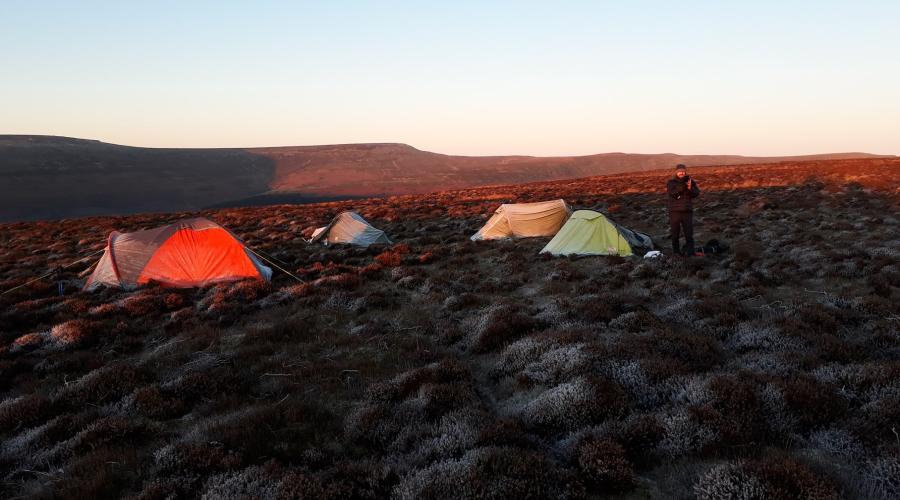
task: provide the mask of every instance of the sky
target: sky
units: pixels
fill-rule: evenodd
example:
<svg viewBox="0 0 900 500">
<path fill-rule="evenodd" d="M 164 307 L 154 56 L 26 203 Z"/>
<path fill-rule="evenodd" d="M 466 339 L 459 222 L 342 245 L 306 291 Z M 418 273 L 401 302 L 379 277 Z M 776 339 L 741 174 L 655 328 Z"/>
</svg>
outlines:
<svg viewBox="0 0 900 500">
<path fill-rule="evenodd" d="M 396 141 L 439 153 L 476 155 L 497 154 L 573 155 L 605 152 L 776 155 L 855 151 L 900 155 L 900 1 L 526 1 L 284 1 L 0 1 L 0 134 L 62 135 L 146 147 L 242 147 Z"/>
</svg>

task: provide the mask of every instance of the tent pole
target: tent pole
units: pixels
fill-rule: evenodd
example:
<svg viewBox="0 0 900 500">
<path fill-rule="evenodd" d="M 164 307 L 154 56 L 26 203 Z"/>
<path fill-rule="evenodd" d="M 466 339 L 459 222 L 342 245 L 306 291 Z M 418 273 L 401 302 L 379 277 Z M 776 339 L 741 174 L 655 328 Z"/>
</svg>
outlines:
<svg viewBox="0 0 900 500">
<path fill-rule="evenodd" d="M 255 255 L 261 258 L 279 270 L 301 283 L 305 283 L 306 282 L 293 274 L 259 253 L 248 246 L 244 246 Z"/>
</svg>

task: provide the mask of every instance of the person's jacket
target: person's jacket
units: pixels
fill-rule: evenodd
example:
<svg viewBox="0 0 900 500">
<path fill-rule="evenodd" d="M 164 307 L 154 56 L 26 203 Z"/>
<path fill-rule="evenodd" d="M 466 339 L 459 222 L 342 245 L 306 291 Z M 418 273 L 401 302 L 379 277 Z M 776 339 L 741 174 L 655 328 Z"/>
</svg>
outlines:
<svg viewBox="0 0 900 500">
<path fill-rule="evenodd" d="M 687 177 L 680 179 L 674 177 L 668 181 L 667 185 L 668 203 L 668 208 L 669 212 L 693 212 L 693 198 L 699 197 L 700 191 L 696 183 L 692 181 Z M 690 184 L 690 189 L 687 185 Z"/>
</svg>

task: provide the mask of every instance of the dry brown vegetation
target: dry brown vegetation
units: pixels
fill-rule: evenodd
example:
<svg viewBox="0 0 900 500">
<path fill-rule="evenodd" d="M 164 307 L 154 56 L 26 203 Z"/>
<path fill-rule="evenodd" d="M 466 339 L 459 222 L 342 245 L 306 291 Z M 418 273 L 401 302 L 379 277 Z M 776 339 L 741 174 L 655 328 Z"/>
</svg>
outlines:
<svg viewBox="0 0 900 500">
<path fill-rule="evenodd" d="M 28 497 L 253 498 L 593 497 L 611 495 L 675 498 L 896 498 L 900 491 L 900 161 L 896 160 L 850 160 L 693 170 L 704 191 L 695 215 L 699 241 L 718 238 L 732 250 L 704 259 L 553 258 L 537 255 L 547 238 L 476 243 L 468 240 L 499 202 L 562 198 L 579 207 L 599 206 L 625 225 L 647 232 L 668 249 L 662 184 L 669 171 L 308 206 L 281 206 L 201 212 L 289 267 L 305 284 L 277 274 L 272 283 L 246 282 L 184 290 L 154 287 L 81 293 L 72 268 L 63 298 L 53 282 L 39 282 L 0 299 L 0 497 Z M 153 227 L 189 214 L 165 214 L 0 225 L 0 291 L 103 247 L 108 231 Z M 306 245 L 301 236 L 352 206 L 399 244 L 365 249 Z"/>
</svg>

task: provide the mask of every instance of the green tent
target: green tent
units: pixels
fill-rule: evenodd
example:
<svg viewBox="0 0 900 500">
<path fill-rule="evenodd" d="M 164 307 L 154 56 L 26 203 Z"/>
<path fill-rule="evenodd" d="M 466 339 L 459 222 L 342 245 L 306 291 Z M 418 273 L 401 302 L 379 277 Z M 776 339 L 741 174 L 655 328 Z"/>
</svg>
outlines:
<svg viewBox="0 0 900 500">
<path fill-rule="evenodd" d="M 634 254 L 636 249 L 648 250 L 653 248 L 652 240 L 648 235 L 634 231 L 616 224 L 607 218 L 604 214 L 589 210 L 579 210 L 574 212 L 555 236 L 540 252 L 556 255 L 609 255 L 630 256 Z"/>
</svg>

